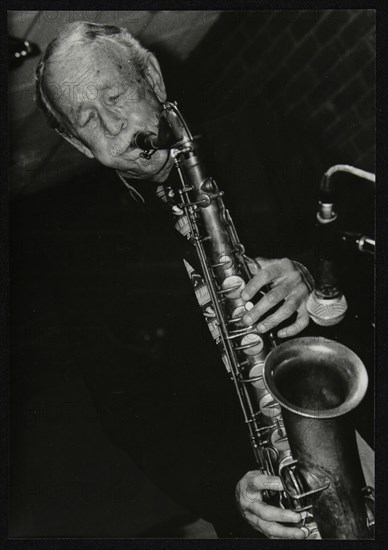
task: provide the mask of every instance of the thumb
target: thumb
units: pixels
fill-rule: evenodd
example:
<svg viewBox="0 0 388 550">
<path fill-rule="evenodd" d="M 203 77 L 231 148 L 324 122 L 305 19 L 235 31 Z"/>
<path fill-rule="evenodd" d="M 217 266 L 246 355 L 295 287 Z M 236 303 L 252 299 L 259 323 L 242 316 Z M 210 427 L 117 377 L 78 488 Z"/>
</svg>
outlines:
<svg viewBox="0 0 388 550">
<path fill-rule="evenodd" d="M 282 491 L 284 488 L 280 477 L 276 476 L 264 475 L 260 473 L 250 479 L 250 483 L 249 485 L 253 488 L 257 490 Z"/>
</svg>

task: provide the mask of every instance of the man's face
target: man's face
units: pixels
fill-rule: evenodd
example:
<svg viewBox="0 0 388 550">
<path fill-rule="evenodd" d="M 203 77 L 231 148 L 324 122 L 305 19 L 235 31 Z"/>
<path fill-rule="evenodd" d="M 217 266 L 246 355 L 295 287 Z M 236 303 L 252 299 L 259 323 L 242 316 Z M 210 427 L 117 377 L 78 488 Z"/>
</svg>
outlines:
<svg viewBox="0 0 388 550">
<path fill-rule="evenodd" d="M 47 73 L 47 80 L 49 91 L 57 108 L 70 126 L 73 133 L 89 155 L 94 157 L 104 165 L 118 170 L 129 177 L 161 182 L 167 178 L 174 162 L 167 150 L 156 151 L 149 161 L 140 157 L 141 150 L 129 147 L 134 135 L 139 131 L 157 132 L 161 104 L 157 96 L 162 97 L 152 80 L 145 80 L 139 76 L 129 57 L 126 45 L 107 41 L 92 43 L 78 48 L 76 52 L 50 66 Z"/>
</svg>

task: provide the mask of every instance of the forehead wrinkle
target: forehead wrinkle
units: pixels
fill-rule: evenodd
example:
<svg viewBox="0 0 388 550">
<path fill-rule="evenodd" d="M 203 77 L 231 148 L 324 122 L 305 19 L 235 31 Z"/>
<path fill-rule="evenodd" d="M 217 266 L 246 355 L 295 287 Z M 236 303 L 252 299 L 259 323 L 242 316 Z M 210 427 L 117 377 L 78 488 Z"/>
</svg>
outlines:
<svg viewBox="0 0 388 550">
<path fill-rule="evenodd" d="M 80 57 L 79 50 L 72 56 L 68 57 L 69 49 L 65 58 L 62 54 L 60 59 L 63 63 L 61 72 L 64 77 L 67 71 L 68 76 L 67 81 L 72 84 L 71 92 L 73 100 L 71 103 L 69 111 L 63 109 L 58 105 L 60 111 L 70 125 L 79 123 L 82 110 L 85 106 L 85 101 L 82 92 L 82 87 L 92 83 L 100 92 L 118 85 L 126 88 L 129 86 L 134 89 L 133 93 L 141 88 L 140 83 L 136 78 L 137 72 L 130 59 L 126 59 L 123 51 L 119 44 L 113 43 L 106 48 L 107 44 L 94 44 L 92 48 L 88 47 L 84 50 L 84 54 Z"/>
<path fill-rule="evenodd" d="M 105 87 L 97 86 L 97 82 L 93 82 L 92 77 L 92 68 L 89 66 L 78 69 L 80 72 L 75 74 L 75 82 L 77 83 L 77 87 L 83 84 L 93 84 L 99 90 L 103 90 Z M 75 122 L 78 123 L 80 117 L 81 111 L 84 105 L 84 101 L 81 101 L 75 110 L 74 117 L 75 115 Z"/>
<path fill-rule="evenodd" d="M 80 85 L 85 82 L 85 80 L 89 78 L 91 75 L 91 69 L 90 67 L 87 67 L 79 69 L 79 74 L 75 73 L 75 78 L 76 82 Z"/>
<path fill-rule="evenodd" d="M 78 73 L 75 74 L 75 81 L 77 85 L 88 84 L 92 84 L 100 91 L 108 89 L 118 85 L 118 81 L 112 82 L 112 75 L 105 74 L 105 72 L 101 71 L 94 62 L 92 67 L 89 66 L 84 68 L 80 68 Z M 113 76 L 117 78 L 117 74 Z M 94 71 L 95 74 L 93 74 L 93 69 Z M 93 78 L 95 75 L 96 79 Z"/>
</svg>

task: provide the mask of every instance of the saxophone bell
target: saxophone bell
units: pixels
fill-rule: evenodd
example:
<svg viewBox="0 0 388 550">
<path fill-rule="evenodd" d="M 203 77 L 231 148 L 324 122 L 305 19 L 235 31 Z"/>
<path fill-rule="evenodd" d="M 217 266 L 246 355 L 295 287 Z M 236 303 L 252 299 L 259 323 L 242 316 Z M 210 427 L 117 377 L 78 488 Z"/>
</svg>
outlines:
<svg viewBox="0 0 388 550">
<path fill-rule="evenodd" d="M 313 515 L 323 539 L 367 539 L 372 537 L 368 527 L 365 497 L 363 493 L 365 481 L 358 453 L 355 431 L 349 422 L 348 414 L 361 402 L 367 389 L 368 379 L 366 369 L 357 355 L 348 348 L 336 342 L 320 338 L 305 337 L 286 342 L 271 351 L 265 360 L 264 373 L 264 382 L 268 390 L 280 404 L 293 459 L 283 470 L 282 477 L 285 488 L 292 500 L 312 506 Z"/>
</svg>

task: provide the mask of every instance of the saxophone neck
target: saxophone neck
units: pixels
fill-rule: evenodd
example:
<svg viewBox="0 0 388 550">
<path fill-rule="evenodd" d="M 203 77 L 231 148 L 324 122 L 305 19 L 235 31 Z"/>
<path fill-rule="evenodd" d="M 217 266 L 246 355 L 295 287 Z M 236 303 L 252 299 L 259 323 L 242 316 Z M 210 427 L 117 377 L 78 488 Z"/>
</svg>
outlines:
<svg viewBox="0 0 388 550">
<path fill-rule="evenodd" d="M 170 146 L 179 147 L 193 141 L 193 137 L 183 116 L 179 110 L 176 102 L 165 102 L 160 117 L 158 140 L 162 143 L 166 143 L 170 139 Z"/>
<path fill-rule="evenodd" d="M 176 102 L 165 102 L 162 106 L 159 121 L 159 126 L 157 134 L 150 132 L 138 132 L 134 137 L 132 141 L 132 146 L 143 150 L 143 156 L 148 159 L 157 149 L 169 149 L 173 148 L 179 150 L 186 147 L 193 142 L 193 137 L 182 115 L 177 107 Z"/>
</svg>

